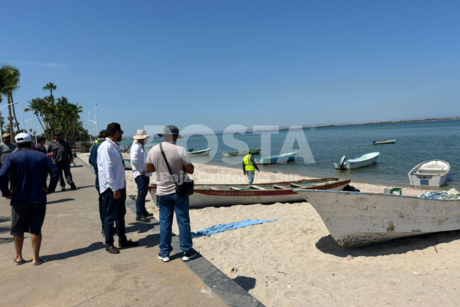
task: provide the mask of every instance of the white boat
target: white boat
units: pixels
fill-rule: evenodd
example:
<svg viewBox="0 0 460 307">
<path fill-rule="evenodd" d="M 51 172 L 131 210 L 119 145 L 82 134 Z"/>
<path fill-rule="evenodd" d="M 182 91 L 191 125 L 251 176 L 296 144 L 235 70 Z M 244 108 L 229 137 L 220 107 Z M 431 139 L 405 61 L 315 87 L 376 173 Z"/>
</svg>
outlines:
<svg viewBox="0 0 460 307">
<path fill-rule="evenodd" d="M 125 170 L 132 170 L 131 160 L 126 158 L 122 159 L 124 160 L 124 164 Z"/>
<path fill-rule="evenodd" d="M 243 204 L 273 203 L 280 202 L 289 202 L 302 201 L 304 197 L 292 191 L 295 189 L 300 189 L 341 190 L 350 183 L 350 180 L 342 180 L 338 178 L 324 178 L 320 179 L 302 180 L 290 182 L 278 182 L 276 183 L 251 185 L 247 184 L 239 184 L 235 185 L 227 184 L 195 184 L 194 194 L 189 197 L 189 207 L 196 208 L 214 206 L 225 206 Z M 149 188 L 153 201 L 158 207 L 156 193 L 157 185 L 152 183 Z"/>
<path fill-rule="evenodd" d="M 379 152 L 375 152 L 371 153 L 365 154 L 359 157 L 351 159 L 346 160 L 346 156 L 342 157 L 341 161 L 338 163 L 334 163 L 335 169 L 341 170 L 348 169 L 352 169 L 366 166 L 375 163 L 380 154 Z"/>
<path fill-rule="evenodd" d="M 440 160 L 431 160 L 420 163 L 416 166 L 408 173 L 409 180 L 411 186 L 424 186 L 439 187 L 445 184 L 448 174 L 450 170 L 450 165 L 448 162 Z"/>
<path fill-rule="evenodd" d="M 373 141 L 373 144 L 376 145 L 392 144 L 393 144 L 397 141 L 395 140 L 384 140 L 380 141 Z"/>
<path fill-rule="evenodd" d="M 460 229 L 460 200 L 437 200 L 415 197 L 380 194 L 349 192 L 294 190 L 305 198 L 315 209 L 322 219 L 331 235 L 338 244 L 344 247 L 358 247 L 399 238 Z"/>
<path fill-rule="evenodd" d="M 196 151 L 192 151 L 188 152 L 189 156 L 204 156 L 209 155 L 209 154 L 212 149 L 213 148 L 206 148 L 208 149 L 198 150 Z"/>
<path fill-rule="evenodd" d="M 269 164 L 275 164 L 286 163 L 292 161 L 294 161 L 297 154 L 296 152 L 291 152 L 293 153 L 287 153 L 279 155 L 275 155 L 266 157 L 262 157 L 258 159 L 255 159 L 256 163 L 264 165 Z"/>
</svg>

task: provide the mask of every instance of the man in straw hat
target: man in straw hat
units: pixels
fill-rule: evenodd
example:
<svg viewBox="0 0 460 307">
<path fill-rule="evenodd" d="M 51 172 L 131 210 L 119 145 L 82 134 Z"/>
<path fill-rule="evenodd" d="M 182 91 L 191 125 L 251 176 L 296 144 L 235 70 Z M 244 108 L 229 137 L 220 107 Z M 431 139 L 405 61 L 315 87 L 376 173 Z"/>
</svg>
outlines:
<svg viewBox="0 0 460 307">
<path fill-rule="evenodd" d="M 145 205 L 145 200 L 148 192 L 149 180 L 152 174 L 146 171 L 147 155 L 145 151 L 144 146 L 148 138 L 150 137 L 145 130 L 137 130 L 137 134 L 133 137 L 134 141 L 131 147 L 130 152 L 131 163 L 133 175 L 135 181 L 137 185 L 138 191 L 136 202 L 136 221 L 145 222 L 150 222 L 150 217 L 154 215 L 150 213 L 146 210 Z"/>
<path fill-rule="evenodd" d="M 0 168 L 6 158 L 16 149 L 15 145 L 11 143 L 11 137 L 10 133 L 4 133 L 2 136 L 2 142 L 0 145 Z M 6 196 L 3 195 L 3 192 L 2 194 L 2 198 L 6 200 Z M 9 179 L 11 185 L 11 175 Z"/>
<path fill-rule="evenodd" d="M 194 167 L 190 160 L 188 153 L 183 147 L 176 145 L 177 138 L 182 138 L 179 133 L 179 129 L 175 126 L 171 125 L 165 127 L 163 134 L 157 134 L 165 140 L 159 145 L 154 146 L 149 152 L 147 160 L 147 171 L 152 173 L 156 171 L 157 185 L 156 193 L 160 212 L 160 251 L 158 258 L 164 262 L 170 262 L 169 254 L 172 250 L 171 242 L 173 217 L 175 211 L 179 229 L 180 248 L 184 251 L 183 261 L 188 261 L 196 256 L 191 237 L 189 210 L 189 196 L 183 197 L 177 195 L 176 190 L 176 185 L 174 178 L 179 182 L 183 182 L 189 179 L 187 174 L 194 174 Z M 171 170 L 171 175 L 162 153 L 161 146 L 163 150 Z"/>
</svg>

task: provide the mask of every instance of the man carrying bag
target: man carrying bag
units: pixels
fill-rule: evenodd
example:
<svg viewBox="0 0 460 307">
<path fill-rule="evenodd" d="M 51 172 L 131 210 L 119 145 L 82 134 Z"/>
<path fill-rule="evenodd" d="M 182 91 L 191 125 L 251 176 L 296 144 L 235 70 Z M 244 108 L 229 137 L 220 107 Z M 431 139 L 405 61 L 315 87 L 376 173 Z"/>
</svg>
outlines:
<svg viewBox="0 0 460 307">
<path fill-rule="evenodd" d="M 180 233 L 179 236 L 181 249 L 184 250 L 183 261 L 188 261 L 196 256 L 193 246 L 191 235 L 189 211 L 189 195 L 193 194 L 193 181 L 188 178 L 187 174 L 193 174 L 194 169 L 187 152 L 183 147 L 176 145 L 177 138 L 182 138 L 179 134 L 179 129 L 175 126 L 171 125 L 165 127 L 163 134 L 157 134 L 165 139 L 163 142 L 153 147 L 149 152 L 147 160 L 147 172 L 151 173 L 156 172 L 157 184 L 157 200 L 160 211 L 160 253 L 158 258 L 164 262 L 170 261 L 169 255 L 172 250 L 171 242 L 172 234 L 172 224 L 175 211 Z"/>
</svg>

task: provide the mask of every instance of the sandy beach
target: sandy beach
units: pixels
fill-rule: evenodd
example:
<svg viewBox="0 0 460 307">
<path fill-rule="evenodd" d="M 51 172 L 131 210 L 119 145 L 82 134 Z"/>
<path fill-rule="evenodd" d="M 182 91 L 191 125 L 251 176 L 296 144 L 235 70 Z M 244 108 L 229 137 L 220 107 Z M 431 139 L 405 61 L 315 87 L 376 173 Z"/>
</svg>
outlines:
<svg viewBox="0 0 460 307">
<path fill-rule="evenodd" d="M 266 306 L 300 306 L 315 305 L 366 306 L 372 304 L 379 306 L 412 305 L 455 305 L 460 297 L 456 282 L 460 279 L 459 263 L 456 259 L 460 249 L 459 232 L 452 232 L 400 239 L 368 247 L 355 249 L 343 249 L 332 239 L 320 217 L 308 202 L 295 203 L 279 203 L 268 205 L 257 204 L 207 208 L 191 210 L 192 231 L 197 231 L 218 224 L 254 219 L 277 219 L 277 221 L 225 232 L 211 236 L 194 239 L 194 246 L 199 252 Z M 231 180 L 246 183 L 241 170 L 208 165 L 197 164 L 193 178 L 196 183 L 222 183 Z M 350 184 L 364 192 L 383 193 L 385 186 L 356 182 Z M 256 175 L 256 183 L 276 181 L 281 176 L 291 176 L 278 173 L 262 172 Z M 137 191 L 131 171 L 126 171 L 128 195 L 135 195 Z M 419 195 L 427 191 L 403 187 L 403 195 Z M 158 211 L 154 207 L 149 194 L 147 206 L 158 218 Z M 179 234 L 176 223 L 173 232 Z M 79 155 L 87 161 L 86 155 Z"/>
</svg>

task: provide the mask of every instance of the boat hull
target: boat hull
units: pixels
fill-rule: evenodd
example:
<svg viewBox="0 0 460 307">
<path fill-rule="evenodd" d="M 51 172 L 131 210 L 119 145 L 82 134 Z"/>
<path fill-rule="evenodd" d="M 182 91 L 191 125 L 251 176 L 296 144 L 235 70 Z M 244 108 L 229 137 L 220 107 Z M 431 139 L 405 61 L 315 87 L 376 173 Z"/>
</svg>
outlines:
<svg viewBox="0 0 460 307">
<path fill-rule="evenodd" d="M 262 165 L 274 164 L 278 164 L 290 162 L 295 160 L 295 157 L 297 153 L 290 153 L 292 154 L 287 154 L 278 156 L 268 157 L 263 157 L 259 159 L 256 159 L 256 163 Z"/>
<path fill-rule="evenodd" d="M 219 206 L 242 205 L 262 203 L 291 202 L 302 201 L 304 197 L 292 191 L 295 188 L 283 190 L 243 190 L 239 191 L 231 190 L 215 190 L 212 189 L 222 185 L 211 185 L 201 185 L 211 189 L 200 189 L 200 185 L 196 185 L 195 186 L 194 194 L 189 197 L 189 204 L 190 208 L 197 208 L 215 206 Z M 346 185 L 350 183 L 350 180 L 337 180 L 337 178 L 325 178 L 327 179 L 303 180 L 297 182 L 311 182 L 317 185 L 307 188 L 310 189 L 315 189 L 336 190 L 341 191 Z M 158 207 L 156 195 L 156 185 L 149 185 L 149 191 L 156 206 Z M 277 183 L 272 183 L 273 185 L 284 184 L 289 184 L 285 182 L 281 182 Z M 251 185 L 238 185 L 238 187 L 246 187 Z M 334 181 L 330 183 L 326 182 Z"/>
<path fill-rule="evenodd" d="M 444 161 L 440 160 L 429 160 L 431 161 L 426 161 L 419 164 L 412 169 L 408 174 L 409 181 L 411 186 L 421 186 L 440 187 L 444 185 L 447 179 L 448 174 L 450 171 L 450 164 Z M 419 171 L 423 165 L 430 163 L 435 163 L 437 162 L 441 163 L 443 167 L 445 165 L 446 169 L 442 171 Z"/>
<path fill-rule="evenodd" d="M 354 169 L 367 166 L 372 164 L 375 163 L 378 157 L 376 157 L 371 159 L 359 162 L 353 163 L 345 163 L 345 165 L 341 168 L 339 166 L 337 163 L 334 163 L 335 168 L 338 169 L 350 169 Z"/>
<path fill-rule="evenodd" d="M 188 152 L 189 156 L 205 156 L 209 155 L 211 150 L 213 149 L 210 148 L 208 149 L 192 152 Z"/>
<path fill-rule="evenodd" d="M 434 200 L 412 197 L 392 195 L 348 192 L 293 190 L 305 198 L 317 211 L 332 236 L 338 244 L 344 247 L 358 247 L 399 238 L 444 231 L 450 231 L 460 229 L 460 201 L 454 200 Z"/>
<path fill-rule="evenodd" d="M 384 141 L 373 141 L 373 144 L 376 145 L 394 144 L 395 144 L 396 140 L 386 140 Z"/>
<path fill-rule="evenodd" d="M 249 154 L 249 152 L 253 152 L 255 154 L 259 154 L 261 149 L 262 148 L 254 148 L 256 149 L 251 149 L 247 151 L 235 152 L 223 153 L 221 154 L 225 157 L 234 156 L 243 156 Z"/>
</svg>

